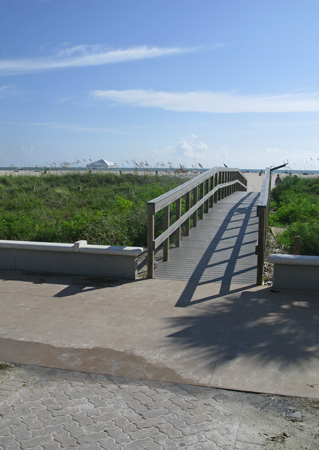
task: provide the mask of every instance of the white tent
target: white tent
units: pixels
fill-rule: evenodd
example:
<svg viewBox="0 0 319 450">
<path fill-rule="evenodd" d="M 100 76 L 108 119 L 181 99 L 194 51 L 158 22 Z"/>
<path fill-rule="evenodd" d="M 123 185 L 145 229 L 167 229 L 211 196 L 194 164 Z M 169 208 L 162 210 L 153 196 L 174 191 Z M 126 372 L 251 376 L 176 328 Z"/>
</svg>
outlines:
<svg viewBox="0 0 319 450">
<path fill-rule="evenodd" d="M 104 159 L 100 159 L 100 160 L 93 162 L 87 165 L 87 167 L 89 170 L 96 169 L 107 169 L 113 167 L 117 167 L 117 164 L 106 160 Z"/>
</svg>

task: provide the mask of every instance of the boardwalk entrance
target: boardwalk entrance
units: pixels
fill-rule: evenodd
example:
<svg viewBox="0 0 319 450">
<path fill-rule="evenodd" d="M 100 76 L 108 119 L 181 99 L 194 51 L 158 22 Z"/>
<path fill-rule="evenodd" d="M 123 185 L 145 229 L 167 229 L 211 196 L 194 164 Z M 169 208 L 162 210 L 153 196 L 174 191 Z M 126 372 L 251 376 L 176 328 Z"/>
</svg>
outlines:
<svg viewBox="0 0 319 450">
<path fill-rule="evenodd" d="M 252 285 L 256 284 L 257 266 L 257 258 L 255 251 L 258 233 L 257 201 L 260 193 L 252 192 L 236 192 L 216 203 L 203 220 L 198 223 L 197 227 L 192 228 L 189 235 L 183 238 L 181 246 L 172 250 L 168 261 L 160 263 L 155 270 L 155 278 L 178 280 L 184 280 L 198 284 L 216 282 L 227 284 L 235 283 L 239 284 Z"/>
</svg>

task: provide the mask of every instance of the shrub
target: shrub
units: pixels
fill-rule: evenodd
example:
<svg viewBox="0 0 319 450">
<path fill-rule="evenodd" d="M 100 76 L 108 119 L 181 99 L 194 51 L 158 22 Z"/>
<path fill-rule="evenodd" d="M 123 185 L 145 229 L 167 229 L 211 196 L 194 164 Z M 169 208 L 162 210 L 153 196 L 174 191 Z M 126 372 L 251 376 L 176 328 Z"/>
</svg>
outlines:
<svg viewBox="0 0 319 450">
<path fill-rule="evenodd" d="M 288 252 L 292 253 L 294 248 L 294 240 L 295 236 L 300 236 L 301 244 L 301 254 L 308 255 L 319 255 L 319 178 L 304 179 L 296 176 L 292 177 L 286 177 L 277 187 L 272 190 L 271 197 L 271 207 L 272 211 L 269 217 L 269 224 L 274 226 L 285 227 L 286 229 L 278 238 L 280 243 Z"/>
</svg>

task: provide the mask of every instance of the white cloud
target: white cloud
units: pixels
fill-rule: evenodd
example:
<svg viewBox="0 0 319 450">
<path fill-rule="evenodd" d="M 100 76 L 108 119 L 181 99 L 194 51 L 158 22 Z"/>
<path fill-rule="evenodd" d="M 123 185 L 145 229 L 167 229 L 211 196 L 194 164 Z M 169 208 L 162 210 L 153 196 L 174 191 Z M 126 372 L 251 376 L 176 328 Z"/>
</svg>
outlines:
<svg viewBox="0 0 319 450">
<path fill-rule="evenodd" d="M 207 168 L 210 167 L 220 166 L 224 162 L 229 162 L 229 157 L 227 149 L 211 150 L 208 145 L 198 138 L 194 133 L 190 133 L 188 136 L 181 138 L 181 141 L 176 145 L 170 145 L 160 149 L 153 150 L 150 155 L 152 159 L 151 163 L 155 165 L 157 162 L 162 163 L 167 166 L 170 163 L 173 167 L 177 167 L 181 164 L 188 168 L 195 167 L 193 168 L 198 168 L 200 164 Z"/>
<path fill-rule="evenodd" d="M 163 47 L 157 47 L 139 46 L 123 49 L 107 50 L 98 45 L 79 45 L 64 49 L 55 55 L 50 57 L 42 58 L 15 59 L 9 60 L 0 60 L 0 75 L 9 75 L 23 73 L 44 71 L 76 67 L 95 66 L 146 59 L 175 55 L 195 51 L 199 48 Z"/>
<path fill-rule="evenodd" d="M 232 113 L 268 113 L 291 112 L 319 112 L 319 92 L 305 94 L 297 93 L 291 93 L 279 95 L 241 95 L 234 93 L 211 92 L 199 91 L 181 93 L 146 90 L 95 90 L 92 94 L 93 98 L 106 100 L 129 104 L 134 106 L 159 108 L 171 111 L 182 112 Z"/>
</svg>

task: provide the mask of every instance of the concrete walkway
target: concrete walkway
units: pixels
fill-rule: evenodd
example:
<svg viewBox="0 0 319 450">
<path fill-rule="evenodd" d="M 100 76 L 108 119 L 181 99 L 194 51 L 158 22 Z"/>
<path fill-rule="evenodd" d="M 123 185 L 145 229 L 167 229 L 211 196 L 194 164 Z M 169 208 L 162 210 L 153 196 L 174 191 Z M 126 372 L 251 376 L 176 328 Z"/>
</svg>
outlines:
<svg viewBox="0 0 319 450">
<path fill-rule="evenodd" d="M 265 287 L 232 286 L 215 283 L 190 286 L 188 282 L 163 280 L 143 280 L 130 283 L 106 283 L 66 277 L 44 277 L 0 272 L 0 360 L 147 380 L 152 380 L 245 391 L 319 398 L 319 315 L 318 292 L 289 291 L 275 292 Z"/>
</svg>

